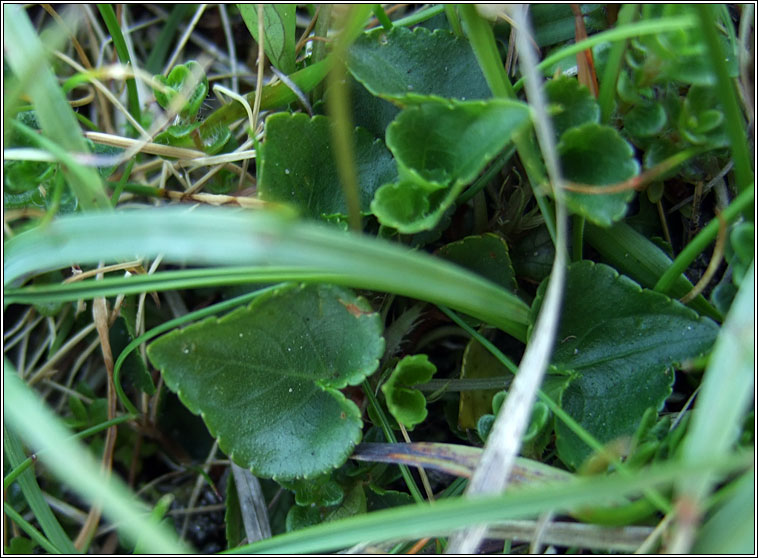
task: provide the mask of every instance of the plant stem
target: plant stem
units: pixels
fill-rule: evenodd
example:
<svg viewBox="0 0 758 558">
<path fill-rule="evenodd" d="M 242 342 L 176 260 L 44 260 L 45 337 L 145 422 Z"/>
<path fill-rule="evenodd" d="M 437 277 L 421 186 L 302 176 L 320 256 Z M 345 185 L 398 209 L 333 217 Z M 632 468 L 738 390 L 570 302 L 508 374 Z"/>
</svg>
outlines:
<svg viewBox="0 0 758 558">
<path fill-rule="evenodd" d="M 693 27 L 697 25 L 697 18 L 690 16 L 682 16 L 678 17 L 662 18 L 655 20 L 648 20 L 635 23 L 594 34 L 586 39 L 563 48 L 547 57 L 536 66 L 541 71 L 547 70 L 560 61 L 604 42 L 612 42 L 645 35 L 657 34 L 669 31 L 679 31 Z M 523 77 L 513 85 L 514 91 L 518 92 L 523 88 L 524 82 Z"/>
<path fill-rule="evenodd" d="M 388 17 L 381 4 L 372 4 L 372 10 L 375 16 L 385 30 L 389 30 L 393 28 L 393 24 L 389 17 Z"/>
<path fill-rule="evenodd" d="M 455 6 L 451 4 L 444 4 L 444 8 L 447 19 L 450 26 L 454 34 L 458 37 L 463 37 L 463 30 L 458 15 L 457 15 Z"/>
<path fill-rule="evenodd" d="M 138 415 L 123 415 L 81 431 L 71 437 L 73 439 L 77 438 L 82 439 L 88 437 L 118 424 L 134 419 Z M 4 478 L 4 490 L 8 488 L 16 479 L 20 475 L 36 461 L 36 453 L 35 456 L 27 458 L 17 466 L 12 469 Z"/>
<path fill-rule="evenodd" d="M 417 11 L 406 17 L 393 22 L 395 27 L 408 27 L 422 22 L 428 20 L 444 11 L 444 5 L 440 4 L 421 10 Z"/>
</svg>

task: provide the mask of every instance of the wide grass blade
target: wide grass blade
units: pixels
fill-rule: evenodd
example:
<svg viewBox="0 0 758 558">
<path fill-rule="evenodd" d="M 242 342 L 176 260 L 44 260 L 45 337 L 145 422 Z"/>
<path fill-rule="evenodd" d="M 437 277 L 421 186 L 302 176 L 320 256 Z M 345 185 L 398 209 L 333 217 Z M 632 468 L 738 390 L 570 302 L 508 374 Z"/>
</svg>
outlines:
<svg viewBox="0 0 758 558">
<path fill-rule="evenodd" d="M 683 442 L 682 460 L 693 462 L 707 455 L 722 455 L 728 453 L 739 435 L 744 414 L 753 396 L 755 343 L 755 322 L 754 317 L 755 297 L 754 264 L 744 276 L 740 289 L 720 332 L 703 379 L 687 435 Z M 702 500 L 713 486 L 714 478 L 705 472 L 697 478 L 679 483 L 680 493 L 689 495 L 695 501 Z"/>
<path fill-rule="evenodd" d="M 3 8 L 4 21 L 3 26 L 4 35 L 3 42 L 5 58 L 21 83 L 27 85 L 27 90 L 32 100 L 40 124 L 45 135 L 60 146 L 71 152 L 88 153 L 88 149 L 73 111 L 66 100 L 47 62 L 45 50 L 22 6 L 5 4 Z M 64 167 L 64 174 L 83 209 L 110 208 L 110 203 L 104 191 L 100 177 L 95 169 L 74 163 L 77 167 L 75 174 L 69 169 Z"/>
<path fill-rule="evenodd" d="M 5 359 L 4 366 L 4 402 L 13 403 L 5 405 L 5 418 L 8 428 L 19 434 L 27 443 L 40 453 L 39 457 L 52 473 L 91 503 L 102 505 L 104 512 L 110 520 L 119 525 L 119 530 L 134 544 L 139 539 L 150 552 L 176 554 L 190 551 L 168 529 L 150 521 L 146 511 L 137 505 L 135 497 L 124 483 L 112 477 L 106 480 L 90 453 L 76 441 L 69 439 L 71 434 L 42 402 L 37 395 L 23 384 L 11 363 Z"/>
<path fill-rule="evenodd" d="M 454 498 L 437 501 L 433 504 L 406 506 L 364 514 L 303 529 L 266 540 L 232 549 L 230 553 L 275 553 L 290 554 L 328 552 L 360 543 L 375 543 L 388 540 L 421 538 L 429 536 L 443 536 L 467 526 L 511 519 L 535 517 L 544 512 L 553 511 L 558 513 L 584 506 L 605 505 L 609 502 L 658 485 L 671 483 L 678 479 L 685 479 L 701 471 L 722 472 L 739 470 L 751 466 L 751 455 L 732 455 L 685 465 L 669 463 L 645 470 L 626 478 L 620 476 L 580 478 L 572 482 L 544 485 L 540 487 L 511 491 L 503 495 L 482 497 L 474 499 Z"/>
<path fill-rule="evenodd" d="M 39 485 L 32 471 L 27 470 L 21 473 L 16 479 L 29 506 L 48 540 L 59 552 L 70 553 L 78 553 L 71 540 L 67 535 L 56 518 L 45 500 Z M 3 432 L 3 448 L 11 467 L 16 467 L 25 461 L 26 457 L 23 452 L 22 444 L 15 433 L 8 430 L 4 423 Z M 37 541 L 42 545 L 45 545 L 41 541 Z"/>
<path fill-rule="evenodd" d="M 341 232 L 329 227 L 296 222 L 276 214 L 228 211 L 220 208 L 198 208 L 193 212 L 179 207 L 62 218 L 42 227 L 20 234 L 6 242 L 4 267 L 6 287 L 38 273 L 76 264 L 94 264 L 102 260 L 133 259 L 135 255 L 152 258 L 162 253 L 165 262 L 212 266 L 257 265 L 263 271 L 272 266 L 284 266 L 293 271 L 306 269 L 316 274 L 310 281 L 324 281 L 324 275 L 342 277 L 341 283 L 356 287 L 391 292 L 452 307 L 501 328 L 518 339 L 525 340 L 528 315 L 528 306 L 516 296 L 469 272 L 423 253 L 409 251 L 384 241 Z M 273 273 L 267 274 L 266 281 L 291 280 L 290 276 L 279 278 Z"/>
</svg>

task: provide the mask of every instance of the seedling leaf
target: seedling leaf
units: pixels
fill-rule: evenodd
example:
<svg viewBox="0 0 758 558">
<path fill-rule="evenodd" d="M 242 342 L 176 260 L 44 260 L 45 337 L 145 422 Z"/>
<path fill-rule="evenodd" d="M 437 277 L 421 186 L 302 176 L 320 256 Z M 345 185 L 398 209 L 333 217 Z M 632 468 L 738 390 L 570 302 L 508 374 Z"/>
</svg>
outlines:
<svg viewBox="0 0 758 558">
<path fill-rule="evenodd" d="M 186 96 L 186 101 L 179 111 L 181 117 L 187 119 L 195 118 L 209 91 L 209 86 L 207 78 L 200 64 L 193 59 L 183 64 L 175 66 L 167 76 L 155 75 L 154 79 L 166 87 L 166 92 L 154 87 L 155 100 L 165 109 L 167 110 L 177 96 L 182 95 Z M 195 82 L 194 86 L 190 91 L 189 86 Z"/>
<path fill-rule="evenodd" d="M 397 364 L 390 377 L 382 387 L 386 400 L 388 409 L 399 423 L 410 429 L 425 420 L 427 414 L 425 397 L 420 391 L 410 387 L 423 383 L 428 382 L 436 371 L 435 365 L 429 361 L 426 354 L 406 356 Z"/>
</svg>

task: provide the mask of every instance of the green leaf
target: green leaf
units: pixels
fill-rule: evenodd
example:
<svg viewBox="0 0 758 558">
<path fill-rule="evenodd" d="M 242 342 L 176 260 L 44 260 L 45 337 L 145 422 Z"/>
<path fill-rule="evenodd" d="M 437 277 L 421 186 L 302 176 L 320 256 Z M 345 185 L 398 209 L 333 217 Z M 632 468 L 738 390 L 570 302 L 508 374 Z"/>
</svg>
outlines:
<svg viewBox="0 0 758 558">
<path fill-rule="evenodd" d="M 293 506 L 287 515 L 286 526 L 288 532 L 296 531 L 309 526 L 351 517 L 360 514 L 365 513 L 367 508 L 366 497 L 362 484 L 359 483 L 346 493 L 344 499 L 339 506 L 326 508 Z"/>
<path fill-rule="evenodd" d="M 372 484 L 368 486 L 370 490 L 366 493 L 367 503 L 367 510 L 372 511 L 413 504 L 413 498 L 406 492 L 401 492 L 394 490 L 385 490 Z"/>
<path fill-rule="evenodd" d="M 678 127 L 679 131 L 686 140 L 696 145 L 702 145 L 712 148 L 725 147 L 729 145 L 729 139 L 724 124 L 725 120 L 720 101 L 715 87 L 693 85 L 689 90 L 684 100 L 679 118 Z"/>
<path fill-rule="evenodd" d="M 476 340 L 472 338 L 468 343 L 464 351 L 460 375 L 461 379 L 502 377 L 509 373 L 505 366 Z M 483 416 L 490 414 L 494 410 L 493 397 L 505 387 L 504 383 L 501 389 L 475 390 L 460 392 L 458 419 L 458 427 L 462 430 L 478 428 L 478 423 Z M 493 337 L 494 332 L 490 328 L 482 334 L 489 338 Z"/>
<path fill-rule="evenodd" d="M 425 420 L 427 414 L 425 397 L 420 391 L 412 388 L 412 386 L 428 382 L 436 371 L 436 366 L 430 362 L 425 354 L 405 356 L 396 366 L 389 378 L 382 386 L 382 391 L 385 396 L 388 409 L 399 423 L 403 424 L 406 428 L 411 429 Z"/>
<path fill-rule="evenodd" d="M 744 221 L 735 225 L 730 232 L 725 255 L 727 260 L 732 267 L 733 271 L 732 280 L 734 285 L 738 285 L 742 283 L 742 279 L 753 261 L 755 252 L 755 227 L 753 222 Z"/>
<path fill-rule="evenodd" d="M 555 246 L 546 227 L 542 226 L 527 233 L 512 246 L 510 252 L 516 274 L 520 278 L 524 277 L 538 283 L 550 274 L 555 252 Z"/>
<path fill-rule="evenodd" d="M 16 536 L 10 539 L 9 545 L 3 551 L 8 554 L 14 554 L 18 555 L 33 554 L 36 546 L 36 543 L 30 539 L 20 536 Z"/>
<path fill-rule="evenodd" d="M 89 448 L 77 441 L 70 439 L 71 433 L 62 422 L 20 378 L 7 358 L 4 362 L 3 379 L 4 398 L 15 403 L 4 407 L 7 429 L 18 432 L 28 447 L 33 447 L 39 458 L 57 479 L 73 489 L 83 501 L 102 506 L 105 516 L 116 525 L 120 533 L 133 543 L 142 536 L 149 545 L 149 552 L 164 554 L 191 553 L 192 549 L 179 541 L 173 531 L 150 521 L 144 513 L 144 507 L 138 496 L 117 476 L 104 477 Z M 76 550 L 67 535 L 61 529 L 62 543 L 50 536 L 60 549 L 72 548 L 67 552 L 74 554 Z M 25 471 L 24 476 L 28 473 L 34 479 L 32 471 Z M 4 450 L 8 452 L 9 444 L 5 443 Z M 38 513 L 34 514 L 41 521 L 42 516 Z M 38 497 L 44 502 L 41 492 Z"/>
<path fill-rule="evenodd" d="M 624 132 L 630 136 L 637 138 L 645 138 L 652 137 L 661 132 L 667 121 L 666 111 L 661 103 L 655 102 L 644 101 L 634 107 L 624 116 Z"/>
<path fill-rule="evenodd" d="M 384 139 L 386 130 L 388 126 L 400 112 L 399 108 L 390 102 L 372 94 L 360 83 L 349 75 L 348 80 L 350 84 L 350 103 L 352 111 L 352 121 L 355 126 L 364 128 L 370 132 L 376 137 Z M 327 97 L 329 92 L 327 89 Z"/>
<path fill-rule="evenodd" d="M 566 205 L 574 212 L 585 217 L 599 226 L 609 226 L 623 217 L 627 208 L 626 204 L 634 197 L 634 191 L 630 189 L 625 191 L 608 194 L 602 194 L 602 186 L 623 182 L 639 173 L 639 164 L 634 158 L 634 149 L 613 127 L 590 123 L 569 130 L 563 134 L 557 148 L 560 156 L 561 166 L 566 179 L 575 183 L 597 186 L 598 193 L 589 194 L 570 191 L 565 192 Z"/>
<path fill-rule="evenodd" d="M 577 374 L 562 395 L 561 406 L 603 444 L 622 436 L 632 436 L 648 406 L 660 409 L 670 392 L 673 379 L 671 366 L 685 359 L 700 356 L 712 346 L 719 329 L 710 319 L 699 318 L 695 312 L 661 294 L 640 288 L 636 283 L 605 265 L 582 260 L 570 266 L 567 275 L 562 315 L 552 361 L 558 369 Z M 563 462 L 576 469 L 590 453 L 590 449 L 560 421 L 556 421 L 557 449 Z M 540 307 L 546 286 L 543 281 L 533 308 L 533 317 Z"/>
<path fill-rule="evenodd" d="M 345 495 L 343 488 L 337 482 L 333 480 L 331 475 L 323 475 L 314 479 L 304 479 L 289 481 L 278 481 L 283 487 L 295 493 L 295 501 L 298 506 L 309 506 L 313 505 L 321 507 L 335 506 L 340 504 L 343 500 Z"/>
<path fill-rule="evenodd" d="M 643 61 L 638 71 L 648 80 L 666 83 L 674 80 L 687 83 L 706 85 L 715 83 L 715 79 L 706 50 L 708 47 L 698 27 L 682 27 L 678 29 L 639 37 L 632 41 L 632 45 L 636 46 L 641 52 L 640 56 Z M 643 4 L 642 9 L 642 19 L 651 20 L 694 14 L 694 6 L 686 4 Z M 736 77 L 739 72 L 736 45 L 730 43 L 730 39 L 719 33 L 719 37 L 726 57 L 723 63 L 727 66 L 730 77 Z"/>
<path fill-rule="evenodd" d="M 413 251 L 377 238 L 344 233 L 322 225 L 294 221 L 281 214 L 261 211 L 241 212 L 223 208 L 199 207 L 190 212 L 183 207 L 135 210 L 96 215 L 79 215 L 55 219 L 50 225 L 23 232 L 6 241 L 3 266 L 5 304 L 49 302 L 201 286 L 298 280 L 314 282 L 327 281 L 352 287 L 391 292 L 451 307 L 499 327 L 520 340 L 525 340 L 528 307 L 522 300 L 487 281 L 454 265 L 419 251 Z M 122 278 L 108 277 L 102 280 L 86 280 L 64 285 L 13 288 L 35 274 L 72 265 L 133 258 L 135 254 L 148 258 L 163 254 L 165 263 L 216 266 L 211 269 L 188 269 Z"/>
<path fill-rule="evenodd" d="M 208 80 L 200 64 L 193 59 L 185 63 L 173 67 L 168 76 L 158 75 L 153 76 L 155 80 L 165 86 L 166 92 L 153 87 L 156 100 L 164 109 L 168 109 L 177 97 L 183 96 L 184 102 L 179 108 L 179 113 L 182 118 L 190 119 L 196 116 L 209 91 L 209 85 Z M 193 84 L 192 90 L 188 88 Z"/>
<path fill-rule="evenodd" d="M 147 347 L 150 360 L 161 369 L 165 381 L 191 411 L 201 415 L 223 451 L 240 466 L 248 468 L 258 476 L 279 479 L 310 478 L 327 472 L 343 463 L 361 437 L 361 414 L 358 408 L 338 390 L 349 385 L 356 385 L 375 370 L 384 347 L 380 319 L 364 300 L 339 287 L 315 285 L 284 288 L 259 297 L 248 306 L 219 319 L 212 318 L 164 336 Z"/>
<path fill-rule="evenodd" d="M 558 138 L 568 129 L 586 123 L 599 123 L 600 113 L 599 105 L 586 86 L 579 83 L 578 79 L 563 76 L 546 82 L 545 87 L 545 93 L 550 104 L 550 114 L 552 118 L 554 129 Z"/>
<path fill-rule="evenodd" d="M 529 112 L 527 106 L 521 102 L 499 99 L 462 102 L 437 99 L 403 110 L 387 129 L 387 143 L 397 160 L 401 176 L 413 176 L 419 183 L 431 184 L 430 188 L 435 189 L 446 182 L 467 183 L 473 180 L 489 161 L 510 143 L 512 135 L 529 121 Z"/>
<path fill-rule="evenodd" d="M 576 37 L 575 17 L 570 5 L 555 3 L 536 3 L 530 6 L 530 18 L 535 31 L 534 39 L 540 47 L 549 46 L 572 39 Z M 597 4 L 579 4 L 580 9 L 588 32 L 604 30 L 607 26 L 607 20 L 602 6 Z"/>
<path fill-rule="evenodd" d="M 483 235 L 469 236 L 444 246 L 437 251 L 437 255 L 445 259 L 477 273 L 495 283 L 512 292 L 516 291 L 517 285 L 513 268 L 509 254 L 508 246 L 502 237 L 494 233 L 487 233 Z"/>
<path fill-rule="evenodd" d="M 62 160 L 61 151 L 67 155 L 71 152 L 88 153 L 87 145 L 73 111 L 66 99 L 46 59 L 45 47 L 35 31 L 26 13 L 20 5 L 3 5 L 4 59 L 20 82 L 28 85 L 28 93 L 32 100 L 43 134 L 38 139 L 37 146 L 42 146 Z M 95 169 L 82 165 L 69 155 L 65 161 L 64 173 L 68 183 L 83 209 L 110 209 L 110 202 L 103 189 L 102 181 Z"/>
<path fill-rule="evenodd" d="M 131 352 L 125 361 L 123 367 L 123 377 L 128 378 L 134 386 L 146 394 L 151 395 L 155 394 L 155 387 L 152 378 L 142 357 L 139 352 Z M 109 334 L 111 349 L 114 355 L 120 354 L 129 343 L 135 339 L 129 332 L 127 321 L 123 316 L 119 316 L 109 330 Z"/>
<path fill-rule="evenodd" d="M 414 233 L 433 228 L 460 193 L 511 140 L 512 135 L 528 122 L 529 113 L 526 105 L 516 101 L 497 99 L 486 101 L 446 101 L 439 99 L 404 109 L 387 129 L 387 143 L 397 162 L 400 181 L 382 186 L 377 192 L 371 208 L 382 224 L 395 227 L 402 233 Z"/>
<path fill-rule="evenodd" d="M 237 491 L 233 474 L 229 474 L 227 478 L 224 524 L 227 543 L 227 548 L 231 549 L 241 544 L 246 538 L 238 493 Z"/>
<path fill-rule="evenodd" d="M 295 4 L 263 4 L 264 28 L 264 50 L 270 62 L 283 73 L 289 74 L 295 71 L 296 8 Z M 236 4 L 247 27 L 254 39 L 258 41 L 258 4 Z"/>
<path fill-rule="evenodd" d="M 438 29 L 432 32 L 427 29 L 419 27 L 412 30 L 396 26 L 390 31 L 378 29 L 360 36 L 351 46 L 348 52 L 348 69 L 371 93 L 386 99 L 398 101 L 402 104 L 425 102 L 430 95 L 445 98 L 462 100 L 487 99 L 492 96 L 468 41 L 445 30 Z"/>
<path fill-rule="evenodd" d="M 305 216 L 317 219 L 327 216 L 347 214 L 347 208 L 333 152 L 330 120 L 323 116 L 310 117 L 301 113 L 295 114 L 280 113 L 270 116 L 265 122 L 265 140 L 260 148 L 259 191 L 262 200 L 293 204 Z M 391 155 L 380 140 L 375 140 L 365 130 L 356 129 L 354 133 L 355 159 L 358 175 L 361 211 L 368 213 L 375 192 L 382 184 L 393 180 L 397 175 Z"/>
</svg>

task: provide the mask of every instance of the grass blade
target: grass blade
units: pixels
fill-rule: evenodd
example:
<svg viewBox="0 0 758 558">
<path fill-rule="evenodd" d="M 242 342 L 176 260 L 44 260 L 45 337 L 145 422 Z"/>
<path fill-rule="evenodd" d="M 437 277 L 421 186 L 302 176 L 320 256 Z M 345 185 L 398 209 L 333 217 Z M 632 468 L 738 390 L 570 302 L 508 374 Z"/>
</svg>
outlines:
<svg viewBox="0 0 758 558">
<path fill-rule="evenodd" d="M 346 234 L 325 226 L 295 222 L 274 214 L 233 212 L 218 208 L 199 208 L 191 213 L 182 207 L 93 215 L 82 215 L 59 219 L 48 226 L 22 233 L 6 242 L 4 267 L 6 287 L 34 274 L 75 264 L 94 264 L 101 260 L 132 259 L 136 253 L 150 258 L 162 253 L 166 262 L 200 265 L 258 265 L 263 272 L 271 266 L 283 266 L 290 271 L 306 270 L 316 274 L 312 279 L 306 276 L 300 280 L 323 281 L 336 277 L 343 284 L 395 293 L 449 306 L 499 327 L 520 340 L 525 340 L 529 308 L 518 297 L 467 271 L 420 252 L 412 252 L 383 241 Z M 268 273 L 267 281 L 290 280 L 272 273 Z"/>
<path fill-rule="evenodd" d="M 47 539 L 60 552 L 75 554 L 79 553 L 57 520 L 43 496 L 42 492 L 32 471 L 27 470 L 21 473 L 16 479 L 35 517 L 39 523 Z M 26 457 L 23 452 L 22 445 L 16 434 L 8 429 L 4 423 L 3 431 L 4 437 L 4 451 L 9 460 L 10 465 L 15 468 L 25 461 Z"/>
<path fill-rule="evenodd" d="M 98 4 L 97 6 L 100 13 L 104 20 L 113 40 L 113 43 L 120 61 L 127 66 L 133 65 L 131 59 L 121 28 L 113 8 L 110 4 Z M 127 78 L 126 82 L 129 111 L 134 118 L 139 122 L 141 121 L 141 114 L 139 98 L 135 78 Z"/>
<path fill-rule="evenodd" d="M 290 554 L 328 552 L 360 543 L 377 542 L 403 538 L 410 539 L 444 535 L 466 526 L 503 520 L 534 517 L 547 511 L 559 512 L 583 506 L 602 505 L 621 497 L 649 488 L 687 478 L 702 471 L 721 472 L 739 470 L 749 467 L 753 461 L 750 455 L 730 456 L 684 465 L 670 463 L 639 472 L 632 477 L 624 478 L 619 476 L 579 478 L 572 482 L 544 485 L 540 487 L 513 491 L 500 496 L 484 496 L 475 499 L 455 498 L 439 500 L 432 504 L 405 506 L 364 514 L 303 529 L 233 549 L 229 553 L 275 553 Z"/>
<path fill-rule="evenodd" d="M 119 530 L 134 544 L 139 538 L 151 552 L 173 554 L 187 552 L 191 550 L 178 541 L 170 531 L 150 521 L 149 516 L 135 502 L 135 497 L 124 483 L 113 477 L 107 480 L 102 475 L 98 466 L 89 452 L 74 440 L 67 440 L 71 435 L 60 421 L 18 377 L 12 364 L 5 359 L 4 368 L 4 400 L 14 402 L 5 406 L 5 418 L 9 429 L 16 432 L 29 444 L 40 452 L 40 458 L 53 474 L 73 488 L 88 501 L 100 504 L 111 521 L 120 524 Z"/>
<path fill-rule="evenodd" d="M 88 153 L 88 149 L 73 111 L 66 100 L 46 60 L 45 50 L 22 6 L 5 4 L 3 8 L 4 51 L 9 64 L 21 83 L 28 83 L 28 92 L 32 99 L 39 122 L 45 135 L 58 145 L 71 152 Z M 95 169 L 74 163 L 76 167 L 76 173 L 69 167 L 64 167 L 64 173 L 70 186 L 84 209 L 105 209 L 110 207 L 109 200 L 104 191 L 100 177 Z"/>
</svg>

